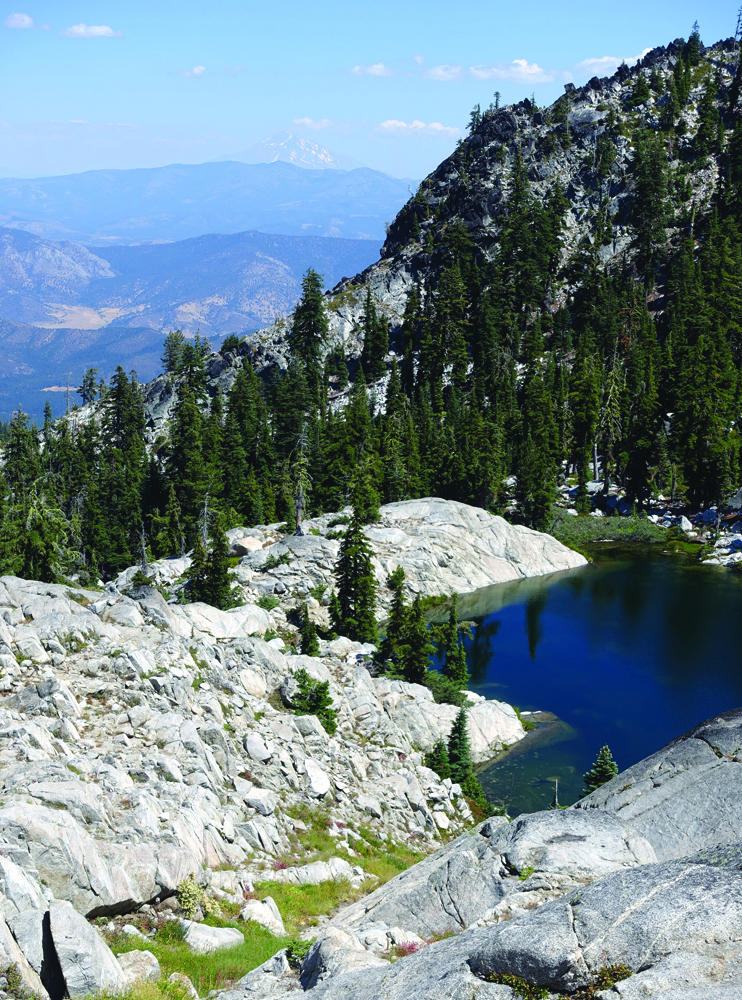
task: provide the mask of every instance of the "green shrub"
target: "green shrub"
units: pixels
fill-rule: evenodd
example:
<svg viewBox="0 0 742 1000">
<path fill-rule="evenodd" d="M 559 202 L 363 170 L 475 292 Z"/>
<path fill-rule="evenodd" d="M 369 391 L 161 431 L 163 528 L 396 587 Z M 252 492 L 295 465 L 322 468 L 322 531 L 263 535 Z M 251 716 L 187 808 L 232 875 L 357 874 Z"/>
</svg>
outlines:
<svg viewBox="0 0 742 1000">
<path fill-rule="evenodd" d="M 631 544 L 651 544 L 662 543 L 667 540 L 667 531 L 643 517 L 633 516 L 626 517 L 616 516 L 597 518 L 587 515 L 583 516 L 565 515 L 559 508 L 553 508 L 554 523 L 551 532 L 554 537 L 573 548 L 579 550 L 586 546 L 599 541 L 606 540 Z"/>
<path fill-rule="evenodd" d="M 523 719 L 520 711 L 517 707 L 513 706 L 515 712 L 519 721 L 523 727 L 526 732 L 532 731 L 536 728 L 535 723 L 529 720 L 525 720 Z"/>
<path fill-rule="evenodd" d="M 454 681 L 435 670 L 428 670 L 423 679 L 423 684 L 429 688 L 433 694 L 434 701 L 439 704 L 450 704 L 461 709 L 468 704 L 465 694 Z"/>
<path fill-rule="evenodd" d="M 300 691 L 294 699 L 295 712 L 299 715 L 315 715 L 319 720 L 329 735 L 334 734 L 337 728 L 336 713 L 332 706 L 332 699 L 329 693 L 329 682 L 313 681 L 302 667 L 294 674 Z"/>
<path fill-rule="evenodd" d="M 279 606 L 280 602 L 273 594 L 264 594 L 257 601 L 257 606 L 266 611 L 270 611 Z"/>
<path fill-rule="evenodd" d="M 192 919 L 196 912 L 197 907 L 204 902 L 205 896 L 203 888 L 196 883 L 194 873 L 190 874 L 177 885 L 177 897 L 180 908 L 187 920 Z"/>
</svg>

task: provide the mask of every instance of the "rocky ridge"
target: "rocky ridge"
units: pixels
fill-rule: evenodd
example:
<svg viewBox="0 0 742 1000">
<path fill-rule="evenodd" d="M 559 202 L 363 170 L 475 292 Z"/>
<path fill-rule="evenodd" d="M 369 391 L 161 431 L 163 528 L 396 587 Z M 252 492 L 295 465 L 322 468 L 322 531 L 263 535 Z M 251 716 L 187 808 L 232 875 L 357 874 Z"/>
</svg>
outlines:
<svg viewBox="0 0 742 1000">
<path fill-rule="evenodd" d="M 585 567 L 586 559 L 548 535 L 508 523 L 502 518 L 466 504 L 429 497 L 380 506 L 378 521 L 364 529 L 373 551 L 373 564 L 379 596 L 378 618 L 384 621 L 392 596 L 386 580 L 399 567 L 404 568 L 408 595 L 442 599 L 443 608 L 452 593 L 466 594 L 494 584 Z M 327 514 L 303 521 L 299 534 L 287 534 L 285 524 L 229 529 L 230 555 L 241 560 L 235 570 L 235 584 L 248 608 L 225 613 L 192 605 L 186 610 L 170 604 L 170 627 L 186 635 L 190 625 L 209 631 L 202 617 L 220 621 L 223 629 L 245 617 L 255 621 L 247 633 L 269 627 L 254 603 L 269 595 L 279 602 L 278 616 L 306 601 L 312 617 L 326 629 L 330 626 L 325 608 L 334 585 L 333 570 L 340 545 L 335 528 L 339 518 L 350 516 L 350 507 L 340 514 Z M 173 596 L 181 589 L 190 557 L 154 561 L 146 571 Z M 114 589 L 124 592 L 130 587 L 137 567 L 131 567 L 118 576 Z M 127 615 L 121 608 L 108 614 Z"/>
</svg>

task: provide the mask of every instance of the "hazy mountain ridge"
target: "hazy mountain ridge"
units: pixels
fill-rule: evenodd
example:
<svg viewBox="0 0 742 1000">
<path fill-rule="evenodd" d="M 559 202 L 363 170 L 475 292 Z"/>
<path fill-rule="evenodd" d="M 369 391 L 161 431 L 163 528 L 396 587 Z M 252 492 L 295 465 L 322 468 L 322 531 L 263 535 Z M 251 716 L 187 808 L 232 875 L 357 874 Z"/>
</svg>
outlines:
<svg viewBox="0 0 742 1000">
<path fill-rule="evenodd" d="M 229 161 L 191 165 L 174 164 L 165 167 L 133 170 L 100 170 L 65 176 L 33 179 L 0 179 L 0 225 L 55 239 L 70 239 L 89 244 L 105 245 L 180 240 L 215 232 L 231 234 L 253 229 L 272 234 L 326 236 L 383 241 L 386 227 L 409 197 L 409 183 L 367 168 L 351 170 L 309 170 L 288 162 L 248 164 Z"/>
<path fill-rule="evenodd" d="M 0 315 L 14 322 L 50 327 L 69 326 L 93 329 L 113 323 L 163 330 L 178 327 L 191 334 L 200 329 L 203 334 L 214 335 L 257 329 L 290 311 L 299 296 L 301 276 L 310 266 L 324 274 L 329 285 L 367 265 L 379 252 L 371 241 L 269 235 L 255 232 L 208 235 L 174 243 L 89 250 L 76 242 L 56 242 L 14 230 L 0 230 Z"/>
</svg>

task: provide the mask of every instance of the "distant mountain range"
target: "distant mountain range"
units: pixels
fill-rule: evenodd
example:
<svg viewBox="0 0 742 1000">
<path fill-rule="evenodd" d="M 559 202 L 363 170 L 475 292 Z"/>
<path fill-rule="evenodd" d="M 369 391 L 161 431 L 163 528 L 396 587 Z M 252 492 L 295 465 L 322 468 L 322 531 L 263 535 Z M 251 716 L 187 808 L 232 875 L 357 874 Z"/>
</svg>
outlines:
<svg viewBox="0 0 742 1000">
<path fill-rule="evenodd" d="M 349 157 L 335 153 L 315 142 L 291 132 L 283 131 L 275 134 L 255 145 L 244 153 L 219 158 L 213 162 L 229 160 L 247 163 L 263 163 L 286 162 L 308 169 L 319 170 L 351 170 L 363 167 L 363 164 Z"/>
<path fill-rule="evenodd" d="M 357 273 L 379 258 L 379 244 L 371 241 L 282 236 L 254 232 L 207 235 L 173 243 L 88 249 L 77 242 L 50 240 L 17 230 L 0 229 L 0 316 L 11 321 L 50 328 L 65 327 L 95 329 L 108 325 L 146 327 L 159 331 L 180 327 L 187 334 L 219 335 L 260 329 L 291 310 L 299 296 L 302 276 L 309 266 L 323 274 L 327 287 L 333 287 L 340 278 Z"/>
<path fill-rule="evenodd" d="M 276 235 L 338 237 L 384 242 L 385 223 L 391 222 L 410 196 L 410 183 L 370 169 L 308 169 L 295 163 L 279 162 L 250 164 L 228 161 L 191 165 L 173 165 L 151 169 L 90 171 L 79 174 L 31 179 L 0 179 L 0 225 L 53 239 L 70 239 L 89 245 L 105 246 L 188 239 L 208 233 L 237 233 L 254 230 Z"/>
<path fill-rule="evenodd" d="M 255 232 L 204 236 L 167 244 L 89 248 L 77 242 L 51 240 L 18 230 L 0 229 L 0 418 L 20 403 L 36 417 L 43 409 L 45 398 L 51 398 L 57 412 L 62 401 L 61 396 L 44 397 L 42 388 L 65 384 L 67 372 L 72 371 L 73 386 L 78 384 L 85 367 L 94 366 L 107 376 L 117 364 L 136 368 L 141 378 L 151 378 L 157 373 L 164 332 L 178 327 L 188 334 L 200 333 L 211 338 L 215 348 L 223 334 L 258 330 L 292 309 L 300 294 L 302 276 L 310 265 L 323 274 L 327 288 L 335 285 L 342 277 L 356 274 L 378 259 L 380 245 L 374 241 L 271 235 Z"/>
</svg>

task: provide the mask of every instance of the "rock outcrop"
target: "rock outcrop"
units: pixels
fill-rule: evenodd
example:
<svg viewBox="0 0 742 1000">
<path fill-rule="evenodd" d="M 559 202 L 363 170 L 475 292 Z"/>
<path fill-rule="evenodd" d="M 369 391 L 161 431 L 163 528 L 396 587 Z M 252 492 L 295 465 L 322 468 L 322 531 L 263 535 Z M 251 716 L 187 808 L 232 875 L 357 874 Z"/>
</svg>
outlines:
<svg viewBox="0 0 742 1000">
<path fill-rule="evenodd" d="M 321 931 L 302 966 L 301 983 L 317 1000 L 502 997 L 513 997 L 512 989 L 496 981 L 503 974 L 563 997 L 582 989 L 606 987 L 598 996 L 671 1000 L 730 1000 L 742 995 L 741 923 L 742 897 L 742 828 L 735 789 L 741 710 L 734 710 L 701 724 L 583 800 L 578 808 L 525 815 L 512 822 L 496 816 L 339 913 Z M 629 785 L 639 788 L 632 813 L 616 804 Z M 729 835 L 730 843 L 712 846 L 712 830 Z M 272 996 L 269 973 L 261 995 Z M 682 814 L 688 821 L 680 838 Z M 453 931 L 453 939 L 435 940 Z"/>
<path fill-rule="evenodd" d="M 467 594 L 497 584 L 584 567 L 587 560 L 549 535 L 518 526 L 475 506 L 433 497 L 382 505 L 378 522 L 367 527 L 379 596 L 379 618 L 383 620 L 393 597 L 386 580 L 397 567 L 405 569 L 407 593 L 424 597 L 449 597 L 452 593 Z M 266 613 L 254 605 L 262 596 L 273 595 L 284 609 L 293 608 L 298 598 L 319 605 L 310 595 L 320 590 L 330 592 L 334 586 L 333 571 L 340 543 L 332 534 L 337 517 L 350 515 L 349 508 L 339 514 L 327 514 L 303 522 L 301 535 L 285 534 L 285 524 L 230 529 L 231 554 L 241 558 L 235 572 L 246 607 L 223 613 L 204 604 L 168 605 L 155 594 L 129 594 L 145 605 L 149 614 L 179 634 L 188 636 L 193 628 L 221 639 L 264 632 L 272 624 Z M 175 594 L 190 563 L 190 558 L 161 560 L 150 566 L 153 581 L 168 586 Z M 133 612 L 119 609 L 120 600 L 111 600 L 102 615 L 108 622 L 119 617 L 121 625 L 142 623 L 129 619 Z M 127 592 L 137 567 L 132 567 L 118 576 L 116 590 Z"/>
<path fill-rule="evenodd" d="M 650 842 L 660 860 L 678 857 L 696 850 L 742 839 L 742 709 L 735 709 L 713 717 L 673 740 L 654 754 L 622 772 L 609 782 L 577 803 L 574 809 L 612 814 L 629 824 Z"/>
</svg>

